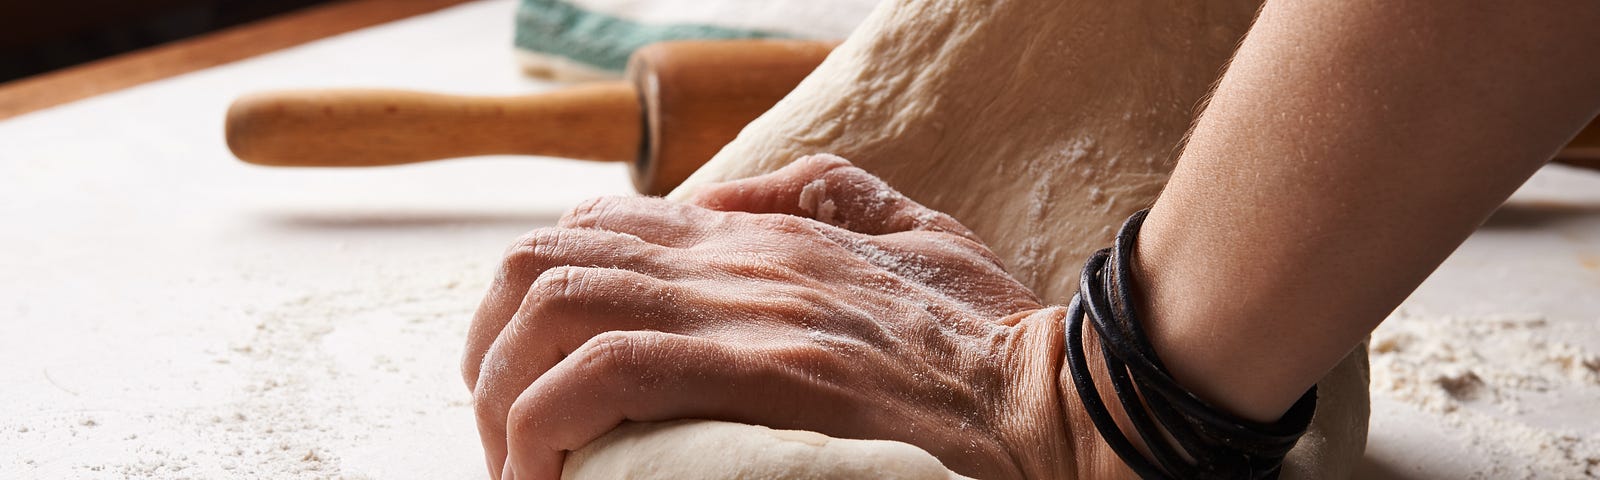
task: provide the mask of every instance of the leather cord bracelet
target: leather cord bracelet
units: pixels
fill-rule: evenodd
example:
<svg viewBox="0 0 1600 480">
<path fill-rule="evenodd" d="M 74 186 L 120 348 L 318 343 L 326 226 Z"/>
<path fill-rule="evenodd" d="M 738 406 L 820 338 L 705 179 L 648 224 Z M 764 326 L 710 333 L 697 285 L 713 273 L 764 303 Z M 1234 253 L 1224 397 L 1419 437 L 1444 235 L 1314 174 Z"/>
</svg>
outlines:
<svg viewBox="0 0 1600 480">
<path fill-rule="evenodd" d="M 1142 329 L 1133 299 L 1132 261 L 1138 233 L 1148 210 L 1132 214 L 1118 232 L 1113 247 L 1092 254 L 1082 270 L 1079 290 L 1068 306 L 1066 340 L 1067 362 L 1077 393 L 1102 438 L 1134 472 L 1144 479 L 1277 479 L 1283 459 L 1308 427 L 1316 406 L 1316 387 L 1309 389 L 1277 422 L 1263 423 L 1241 418 L 1215 408 L 1177 384 L 1159 358 Z M 1091 324 L 1099 338 L 1111 385 L 1122 408 L 1156 462 L 1146 459 L 1118 426 L 1101 398 L 1088 367 L 1083 344 L 1083 323 Z"/>
</svg>

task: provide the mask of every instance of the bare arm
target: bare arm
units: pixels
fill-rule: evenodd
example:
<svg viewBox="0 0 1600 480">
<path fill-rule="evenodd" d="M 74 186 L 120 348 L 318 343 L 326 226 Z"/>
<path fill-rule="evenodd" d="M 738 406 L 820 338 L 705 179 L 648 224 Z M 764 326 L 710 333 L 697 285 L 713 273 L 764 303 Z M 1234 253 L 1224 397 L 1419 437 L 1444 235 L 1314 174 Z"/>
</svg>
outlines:
<svg viewBox="0 0 1600 480">
<path fill-rule="evenodd" d="M 1596 113 L 1600 98 L 1600 3 L 1587 0 L 1535 2 L 1481 2 L 1319 0 L 1268 2 L 1201 117 L 1170 181 L 1144 226 L 1136 270 L 1144 295 L 1146 322 L 1156 348 L 1181 383 L 1236 413 L 1262 420 L 1274 419 L 1349 352 L 1497 207 Z"/>
</svg>

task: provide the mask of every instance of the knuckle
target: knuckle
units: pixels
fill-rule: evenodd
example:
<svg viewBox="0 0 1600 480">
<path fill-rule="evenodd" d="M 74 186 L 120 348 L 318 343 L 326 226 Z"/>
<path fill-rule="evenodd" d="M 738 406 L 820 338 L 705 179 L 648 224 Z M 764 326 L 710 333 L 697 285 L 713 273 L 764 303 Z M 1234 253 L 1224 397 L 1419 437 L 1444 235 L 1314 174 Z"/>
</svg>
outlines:
<svg viewBox="0 0 1600 480">
<path fill-rule="evenodd" d="M 494 412 L 498 411 L 501 405 L 497 398 L 490 394 L 493 389 L 488 385 L 481 385 L 472 393 L 472 405 L 476 414 L 479 419 L 488 419 L 494 416 Z"/>
<path fill-rule="evenodd" d="M 626 208 L 638 199 L 630 197 L 605 196 L 585 200 L 564 214 L 557 224 L 564 227 L 589 228 L 599 228 L 614 213 L 621 209 Z"/>
<path fill-rule="evenodd" d="M 841 166 L 835 166 L 826 172 L 825 177 L 832 184 L 842 185 L 856 190 L 887 191 L 892 191 L 887 184 L 876 176 L 858 167 L 852 166 L 847 163 Z"/>
<path fill-rule="evenodd" d="M 518 238 L 508 250 L 503 261 L 503 266 L 509 270 L 516 271 L 521 271 L 532 268 L 539 268 L 547 263 L 557 255 L 563 243 L 561 230 L 556 228 L 541 228 L 530 231 Z"/>
<path fill-rule="evenodd" d="M 635 371 L 640 367 L 641 347 L 637 334 L 618 331 L 609 331 L 598 334 L 587 341 L 574 352 L 585 369 L 605 374 L 601 378 L 613 378 L 619 375 Z"/>
<path fill-rule="evenodd" d="M 539 395 L 529 396 L 526 400 L 514 402 L 506 412 L 505 421 L 506 434 L 508 441 L 515 439 L 519 443 L 530 440 L 537 440 L 542 436 L 538 434 L 544 430 L 544 416 L 540 414 Z"/>
<path fill-rule="evenodd" d="M 564 266 L 558 266 L 549 269 L 540 274 L 529 288 L 528 298 L 536 300 L 538 304 L 547 306 L 552 305 L 562 305 L 579 299 L 586 269 L 580 267 Z"/>
<path fill-rule="evenodd" d="M 486 409 L 494 410 L 490 407 L 498 407 L 503 410 L 504 405 L 490 402 L 498 400 L 504 393 L 506 383 L 504 373 L 507 367 L 505 358 L 492 354 L 487 355 L 480 366 L 482 371 L 477 382 L 472 389 L 473 405 L 476 410 L 482 411 Z"/>
<path fill-rule="evenodd" d="M 472 399 L 472 404 L 474 411 L 474 416 L 481 430 L 492 432 L 498 432 L 505 428 L 506 421 L 515 405 L 507 405 L 508 400 L 495 395 L 475 393 Z"/>
<path fill-rule="evenodd" d="M 584 200 L 564 214 L 563 214 L 558 223 L 564 226 L 577 225 L 592 221 L 602 215 L 606 208 L 605 204 L 609 202 L 608 197 L 597 197 Z"/>
<path fill-rule="evenodd" d="M 682 297 L 695 293 L 632 271 L 589 267 L 559 266 L 546 271 L 530 285 L 518 316 L 508 328 L 529 329 L 545 334 L 573 332 L 573 326 L 598 318 L 606 318 L 612 321 L 632 324 L 651 325 L 676 317 L 683 308 L 680 304 Z"/>
</svg>

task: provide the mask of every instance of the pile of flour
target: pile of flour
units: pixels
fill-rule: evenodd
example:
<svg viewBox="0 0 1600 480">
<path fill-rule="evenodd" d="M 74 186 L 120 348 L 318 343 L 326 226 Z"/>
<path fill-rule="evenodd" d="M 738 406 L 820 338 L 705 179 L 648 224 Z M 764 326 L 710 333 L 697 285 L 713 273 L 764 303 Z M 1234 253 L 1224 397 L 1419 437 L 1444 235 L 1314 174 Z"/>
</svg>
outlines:
<svg viewBox="0 0 1600 480">
<path fill-rule="evenodd" d="M 1600 478 L 1600 436 L 1568 430 L 1562 426 L 1574 413 L 1559 408 L 1575 399 L 1600 399 L 1600 355 L 1591 349 L 1557 340 L 1563 333 L 1540 316 L 1426 317 L 1399 311 L 1374 332 L 1370 346 L 1373 396 L 1388 396 L 1418 409 L 1428 423 L 1438 423 L 1467 436 L 1467 445 L 1492 463 L 1491 471 L 1479 472 L 1491 478 Z"/>
</svg>

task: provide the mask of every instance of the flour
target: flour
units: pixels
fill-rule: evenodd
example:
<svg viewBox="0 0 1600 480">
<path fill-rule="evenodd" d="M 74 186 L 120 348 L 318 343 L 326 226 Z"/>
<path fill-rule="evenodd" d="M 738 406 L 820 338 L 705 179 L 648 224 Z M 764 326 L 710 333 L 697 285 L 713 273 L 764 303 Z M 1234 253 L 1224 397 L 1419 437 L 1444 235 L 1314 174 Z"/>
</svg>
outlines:
<svg viewBox="0 0 1600 480">
<path fill-rule="evenodd" d="M 941 272 L 940 268 L 931 264 L 931 260 L 920 254 L 908 252 L 893 252 L 887 251 L 867 241 L 851 238 L 841 239 L 841 245 L 873 265 L 888 271 L 913 284 L 932 290 L 936 278 Z"/>
<path fill-rule="evenodd" d="M 1469 436 L 1468 444 L 1493 462 L 1492 470 L 1484 473 L 1493 478 L 1575 478 L 1600 476 L 1600 436 L 1566 431 L 1558 427 L 1538 424 L 1533 404 L 1541 397 L 1560 394 L 1571 398 L 1600 398 L 1600 353 L 1553 339 L 1559 335 L 1539 316 L 1451 317 L 1422 317 L 1399 312 L 1374 332 L 1370 346 L 1373 394 L 1393 397 Z"/>
<path fill-rule="evenodd" d="M 174 357 L 185 362 L 212 365 L 229 373 L 205 379 L 207 387 L 227 394 L 207 396 L 197 385 L 195 397 L 165 401 L 163 408 L 140 411 L 109 410 L 27 416 L 26 424 L 5 428 L 13 419 L 0 419 L 0 443 L 11 445 L 74 445 L 97 453 L 62 460 L 43 448 L 16 462 L 31 469 L 46 460 L 38 478 L 240 478 L 313 479 L 362 477 L 371 465 L 352 465 L 338 453 L 370 443 L 369 437 L 407 431 L 436 412 L 467 409 L 465 389 L 445 391 L 418 389 L 416 383 L 436 383 L 433 373 L 454 376 L 453 361 L 459 353 L 458 335 L 485 283 L 433 278 L 409 280 L 400 285 L 329 290 L 294 296 L 271 306 L 243 307 L 225 317 L 226 322 L 242 324 L 238 335 L 208 350 L 209 358 Z M 432 405 L 427 413 L 388 407 L 396 402 L 383 399 L 406 394 L 406 405 Z M 0 462 L 0 478 L 30 478 L 8 475 Z"/>
</svg>

